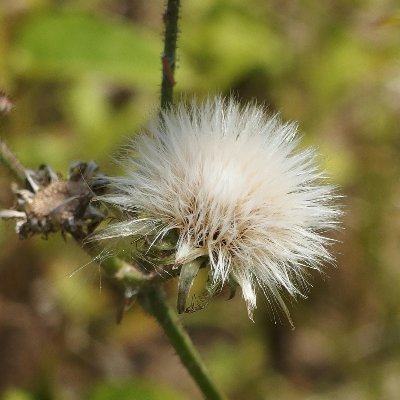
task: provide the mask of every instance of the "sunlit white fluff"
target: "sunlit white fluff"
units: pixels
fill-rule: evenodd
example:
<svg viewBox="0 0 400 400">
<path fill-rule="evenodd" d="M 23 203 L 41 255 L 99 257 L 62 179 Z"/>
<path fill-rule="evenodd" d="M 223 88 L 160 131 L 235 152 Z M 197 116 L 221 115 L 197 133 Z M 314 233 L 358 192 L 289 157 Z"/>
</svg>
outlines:
<svg viewBox="0 0 400 400">
<path fill-rule="evenodd" d="M 105 200 L 124 209 L 138 211 L 139 220 L 131 219 L 110 226 L 99 237 L 106 238 L 159 233 L 160 237 L 173 228 L 179 231 L 175 263 L 181 264 L 203 255 L 208 256 L 214 283 L 225 284 L 230 276 L 240 285 L 250 316 L 256 305 L 256 291 L 259 286 L 272 304 L 276 302 L 284 307 L 281 295 L 285 292 L 294 297 L 306 289 L 307 267 L 319 269 L 322 263 L 332 259 L 327 249 L 328 239 L 323 236 L 325 231 L 334 226 L 338 213 L 333 204 L 332 186 L 326 185 L 324 175 L 316 164 L 314 149 L 300 149 L 296 123 L 283 123 L 277 116 L 267 117 L 264 109 L 254 104 L 241 108 L 236 101 L 217 98 L 204 102 L 178 106 L 175 110 L 165 112 L 149 126 L 148 130 L 133 141 L 130 154 L 123 162 L 126 173 L 124 177 L 112 179 L 116 194 L 107 196 Z"/>
</svg>

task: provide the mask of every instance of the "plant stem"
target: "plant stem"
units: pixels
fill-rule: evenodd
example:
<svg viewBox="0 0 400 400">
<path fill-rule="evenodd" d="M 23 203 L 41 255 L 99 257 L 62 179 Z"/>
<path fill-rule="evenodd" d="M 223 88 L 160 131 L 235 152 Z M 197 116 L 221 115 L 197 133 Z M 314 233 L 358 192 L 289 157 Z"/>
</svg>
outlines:
<svg viewBox="0 0 400 400">
<path fill-rule="evenodd" d="M 173 87 L 175 83 L 174 75 L 176 62 L 176 50 L 178 31 L 178 24 L 180 0 L 168 0 L 166 10 L 163 17 L 165 26 L 164 47 L 162 58 L 162 69 L 161 100 L 161 109 L 169 108 L 173 102 Z"/>
<path fill-rule="evenodd" d="M 11 173 L 20 183 L 25 183 L 25 170 L 23 166 L 4 140 L 0 138 L 0 161 Z"/>
<path fill-rule="evenodd" d="M 87 243 L 79 238 L 75 238 L 77 243 L 88 255 L 92 257 L 94 261 L 100 265 L 109 278 L 114 279 L 123 285 L 128 288 L 144 288 L 156 285 L 164 282 L 177 276 L 180 272 L 180 268 L 173 268 L 173 265 L 166 265 L 163 267 L 163 271 L 156 270 L 148 272 L 132 261 L 128 262 L 121 258 L 107 254 L 107 252 L 104 247 L 97 241 L 93 240 Z"/>
<path fill-rule="evenodd" d="M 146 291 L 146 295 L 140 298 L 142 306 L 155 317 L 169 339 L 170 342 L 177 352 L 182 363 L 193 378 L 207 400 L 221 400 L 225 399 L 224 395 L 219 391 L 211 380 L 205 367 L 189 336 L 184 329 L 176 313 L 167 303 L 161 288 L 155 287 Z"/>
<path fill-rule="evenodd" d="M 143 295 L 139 297 L 142 307 L 155 317 L 167 336 L 171 344 L 177 353 L 182 363 L 192 377 L 207 400 L 221 400 L 225 399 L 224 395 L 219 391 L 211 379 L 206 368 L 186 331 L 184 329 L 179 318 L 176 313 L 167 303 L 163 292 L 161 288 L 154 286 L 143 292 Z M 163 75 L 161 89 L 161 109 L 167 109 L 172 106 L 173 100 L 173 87 L 175 83 L 174 76 L 178 30 L 178 24 L 180 0 L 168 0 L 166 10 L 164 14 L 165 31 L 164 44 L 164 52 L 162 58 L 162 63 Z"/>
</svg>

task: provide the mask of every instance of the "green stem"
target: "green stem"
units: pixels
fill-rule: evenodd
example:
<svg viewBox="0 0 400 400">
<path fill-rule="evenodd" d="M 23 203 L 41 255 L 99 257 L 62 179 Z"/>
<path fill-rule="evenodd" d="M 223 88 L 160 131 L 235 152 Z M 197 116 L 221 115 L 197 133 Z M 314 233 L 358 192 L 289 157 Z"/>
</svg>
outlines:
<svg viewBox="0 0 400 400">
<path fill-rule="evenodd" d="M 167 336 L 171 344 L 174 348 L 184 366 L 192 377 L 207 400 L 221 400 L 225 399 L 224 395 L 219 391 L 211 379 L 204 364 L 194 346 L 190 338 L 184 329 L 179 318 L 176 313 L 167 303 L 164 295 L 162 291 L 159 287 L 151 287 L 143 293 L 140 299 L 142 305 L 149 313 L 155 317 Z M 180 0 L 168 0 L 166 11 L 164 15 L 165 30 L 164 45 L 164 52 L 162 58 L 162 65 L 163 75 L 161 89 L 161 109 L 167 109 L 173 105 L 173 87 L 175 83 L 174 76 L 176 56 L 176 47 L 177 43 Z"/>
<path fill-rule="evenodd" d="M 175 349 L 182 363 L 193 378 L 207 400 L 221 400 L 225 399 L 224 395 L 218 390 L 210 378 L 204 365 L 190 338 L 184 329 L 177 315 L 167 303 L 161 288 L 155 287 L 146 291 L 146 295 L 140 298 L 142 306 L 151 314 L 155 317 L 169 339 L 170 342 Z"/>
<path fill-rule="evenodd" d="M 162 57 L 162 73 L 163 71 L 161 89 L 161 110 L 171 106 L 173 102 L 173 87 L 175 83 L 174 75 L 176 62 L 176 49 L 178 33 L 178 24 L 180 0 L 168 0 L 166 10 L 164 14 L 165 31 L 164 42 L 164 49 Z"/>
<path fill-rule="evenodd" d="M 87 243 L 79 238 L 75 238 L 77 243 L 86 253 L 92 257 L 94 261 L 100 265 L 104 271 L 109 277 L 114 279 L 126 287 L 137 288 L 144 288 L 162 283 L 179 275 L 181 269 L 167 265 L 163 266 L 163 271 L 155 270 L 151 272 L 144 272 L 144 269 L 132 261 L 128 262 L 116 256 L 108 255 L 104 247 L 98 242 L 94 240 Z"/>
</svg>

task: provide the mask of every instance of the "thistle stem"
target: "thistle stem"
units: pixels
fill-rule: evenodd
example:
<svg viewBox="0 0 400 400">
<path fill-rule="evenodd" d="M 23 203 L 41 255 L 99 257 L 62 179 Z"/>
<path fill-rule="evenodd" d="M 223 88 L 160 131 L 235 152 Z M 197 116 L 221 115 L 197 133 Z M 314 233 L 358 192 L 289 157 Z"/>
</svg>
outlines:
<svg viewBox="0 0 400 400">
<path fill-rule="evenodd" d="M 144 268 L 132 261 L 128 262 L 121 258 L 107 254 L 107 252 L 104 247 L 98 242 L 94 240 L 86 243 L 84 240 L 74 237 L 77 243 L 87 254 L 93 258 L 93 261 L 99 264 L 108 277 L 114 279 L 127 288 L 147 288 L 162 283 L 179 275 L 181 269 L 165 266 L 162 272 L 155 270 L 151 272 L 144 272 Z"/>
<path fill-rule="evenodd" d="M 165 12 L 163 16 L 165 26 L 164 49 L 161 60 L 162 62 L 162 73 L 161 96 L 161 110 L 171 106 L 173 102 L 173 88 L 175 84 L 174 74 L 176 62 L 176 51 L 178 32 L 178 25 L 180 0 L 168 0 Z"/>
<path fill-rule="evenodd" d="M 150 314 L 154 316 L 164 331 L 172 345 L 178 354 L 182 363 L 193 378 L 206 399 L 209 400 L 221 400 L 225 399 L 224 395 L 218 390 L 210 378 L 208 373 L 201 359 L 190 338 L 184 329 L 176 313 L 167 303 L 164 294 L 160 288 L 155 287 L 148 290 L 145 295 L 140 300 L 142 305 Z"/>
<path fill-rule="evenodd" d="M 151 287 L 143 293 L 139 300 L 145 310 L 154 316 L 164 331 L 179 357 L 182 363 L 192 377 L 207 400 L 221 400 L 225 399 L 224 395 L 219 391 L 211 379 L 206 368 L 186 331 L 184 329 L 179 318 L 176 313 L 167 303 L 163 291 L 158 287 Z M 164 52 L 162 56 L 162 69 L 163 73 L 161 89 L 161 109 L 167 109 L 173 105 L 173 87 L 175 83 L 174 76 L 176 56 L 176 50 L 178 31 L 178 24 L 180 0 L 168 0 L 166 10 L 164 14 L 165 31 L 164 42 Z"/>
<path fill-rule="evenodd" d="M 13 153 L 4 140 L 0 138 L 0 161 L 19 182 L 22 183 L 25 181 L 25 170 L 23 166 L 14 153 Z"/>
</svg>

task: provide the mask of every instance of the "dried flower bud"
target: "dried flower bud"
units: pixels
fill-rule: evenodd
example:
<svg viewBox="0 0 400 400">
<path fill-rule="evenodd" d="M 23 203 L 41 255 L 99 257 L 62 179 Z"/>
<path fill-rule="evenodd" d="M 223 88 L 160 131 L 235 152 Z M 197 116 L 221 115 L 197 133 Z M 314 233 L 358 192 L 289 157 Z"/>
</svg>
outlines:
<svg viewBox="0 0 400 400">
<path fill-rule="evenodd" d="M 16 230 L 21 238 L 26 238 L 39 233 L 45 237 L 50 233 L 59 231 L 62 233 L 67 232 L 76 238 L 82 239 L 92 232 L 104 217 L 102 213 L 90 203 L 94 195 L 101 193 L 99 185 L 105 178 L 97 173 L 97 164 L 93 162 L 88 163 L 76 162 L 71 165 L 69 180 L 64 180 L 49 167 L 45 165 L 40 166 L 38 171 L 26 170 L 26 189 L 13 189 L 17 196 L 17 210 L 4 210 L 0 212 L 0 217 L 17 219 Z"/>
</svg>

